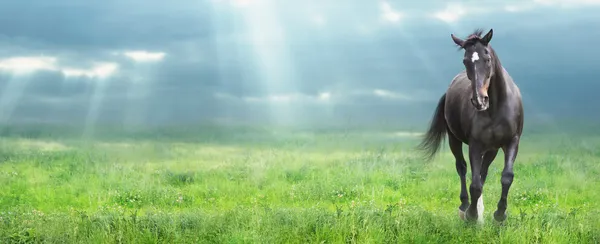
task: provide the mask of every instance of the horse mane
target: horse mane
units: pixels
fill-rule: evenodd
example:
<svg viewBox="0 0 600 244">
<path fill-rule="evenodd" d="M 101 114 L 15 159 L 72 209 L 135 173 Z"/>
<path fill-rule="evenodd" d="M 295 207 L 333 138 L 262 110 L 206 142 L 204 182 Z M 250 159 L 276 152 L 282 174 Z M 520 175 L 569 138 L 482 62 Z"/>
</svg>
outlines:
<svg viewBox="0 0 600 244">
<path fill-rule="evenodd" d="M 468 36 L 464 41 L 463 46 L 458 46 L 458 50 L 460 50 L 464 48 L 464 46 L 474 45 L 477 42 L 481 41 L 482 36 L 481 36 L 483 33 L 483 29 L 481 28 L 477 28 L 470 34 Z"/>
<path fill-rule="evenodd" d="M 476 29 L 469 35 L 465 41 L 474 41 L 481 40 L 482 37 L 481 36 L 483 33 L 483 29 L 481 28 L 477 28 L 479 29 Z"/>
</svg>

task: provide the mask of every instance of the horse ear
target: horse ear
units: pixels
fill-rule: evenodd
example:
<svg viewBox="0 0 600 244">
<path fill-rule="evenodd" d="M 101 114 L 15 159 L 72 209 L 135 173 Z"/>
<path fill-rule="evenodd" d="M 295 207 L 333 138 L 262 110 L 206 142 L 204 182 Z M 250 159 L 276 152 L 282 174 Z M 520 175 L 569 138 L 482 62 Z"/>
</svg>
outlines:
<svg viewBox="0 0 600 244">
<path fill-rule="evenodd" d="M 486 45 L 489 44 L 492 38 L 493 34 L 493 29 L 489 29 L 491 30 L 482 38 L 482 40 Z"/>
<path fill-rule="evenodd" d="M 451 37 L 455 44 L 461 47 L 463 47 L 464 43 L 464 40 L 461 39 L 452 34 L 451 33 Z"/>
</svg>

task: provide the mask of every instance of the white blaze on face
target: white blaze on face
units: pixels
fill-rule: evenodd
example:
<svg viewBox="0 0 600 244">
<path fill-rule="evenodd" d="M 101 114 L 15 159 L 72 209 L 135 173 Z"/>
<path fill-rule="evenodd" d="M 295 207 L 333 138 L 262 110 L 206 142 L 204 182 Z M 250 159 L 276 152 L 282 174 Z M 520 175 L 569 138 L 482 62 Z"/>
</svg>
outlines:
<svg viewBox="0 0 600 244">
<path fill-rule="evenodd" d="M 473 52 L 471 59 L 471 60 L 473 63 L 478 60 L 479 60 L 479 56 L 477 52 Z"/>
</svg>

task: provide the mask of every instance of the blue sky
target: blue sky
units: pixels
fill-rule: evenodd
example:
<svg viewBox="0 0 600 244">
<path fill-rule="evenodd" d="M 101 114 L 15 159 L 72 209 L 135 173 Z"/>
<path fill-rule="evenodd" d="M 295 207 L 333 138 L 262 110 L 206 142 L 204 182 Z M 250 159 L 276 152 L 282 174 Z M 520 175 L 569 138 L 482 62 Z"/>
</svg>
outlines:
<svg viewBox="0 0 600 244">
<path fill-rule="evenodd" d="M 102 2 L 54 0 L 50 1 L 13 1 L 0 3 L 0 123 L 45 122 L 85 124 L 91 126 L 103 123 L 148 124 L 192 123 L 200 121 L 236 122 L 310 123 L 357 122 L 421 123 L 428 120 L 438 99 L 456 74 L 462 70 L 462 53 L 457 51 L 450 37 L 451 32 L 463 38 L 477 28 L 494 29 L 492 44 L 504 65 L 521 88 L 529 118 L 545 120 L 565 116 L 599 119 L 600 104 L 595 101 L 600 86 L 598 66 L 600 54 L 595 45 L 600 38 L 600 0 L 447 1 L 249 0 L 160 1 L 108 0 Z"/>
</svg>

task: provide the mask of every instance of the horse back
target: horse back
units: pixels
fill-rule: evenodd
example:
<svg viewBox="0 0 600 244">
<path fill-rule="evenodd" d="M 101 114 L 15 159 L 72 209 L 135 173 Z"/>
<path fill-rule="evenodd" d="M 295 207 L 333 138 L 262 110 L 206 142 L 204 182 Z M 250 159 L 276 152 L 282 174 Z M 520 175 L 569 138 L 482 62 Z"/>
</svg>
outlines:
<svg viewBox="0 0 600 244">
<path fill-rule="evenodd" d="M 506 93 L 510 108 L 509 109 L 514 113 L 516 121 L 517 127 L 517 134 L 520 136 L 522 133 L 524 125 L 524 112 L 522 98 L 520 90 L 518 86 L 514 81 L 507 71 L 503 67 L 503 75 L 507 88 Z"/>
<path fill-rule="evenodd" d="M 455 137 L 464 143 L 468 145 L 468 131 L 470 131 L 471 125 L 471 121 L 473 110 L 469 109 L 470 103 L 471 85 L 465 70 L 463 70 L 454 77 L 446 92 L 445 111 L 445 117 L 449 132 Z"/>
</svg>

